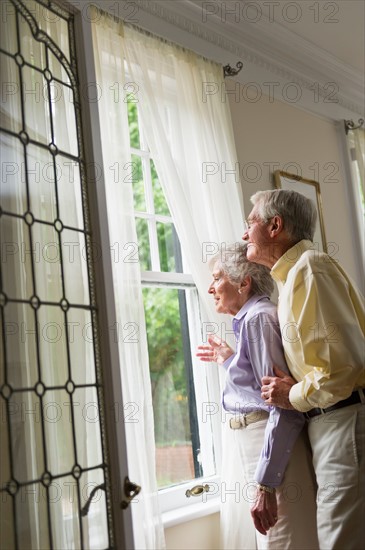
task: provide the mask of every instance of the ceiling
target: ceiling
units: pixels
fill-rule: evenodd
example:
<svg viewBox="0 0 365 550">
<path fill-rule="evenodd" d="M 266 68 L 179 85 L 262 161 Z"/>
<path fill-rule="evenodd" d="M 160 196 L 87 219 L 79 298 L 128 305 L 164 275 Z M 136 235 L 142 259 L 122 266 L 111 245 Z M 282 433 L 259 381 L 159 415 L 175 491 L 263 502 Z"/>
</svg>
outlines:
<svg viewBox="0 0 365 550">
<path fill-rule="evenodd" d="M 298 37 L 309 42 L 316 47 L 337 58 L 340 63 L 345 63 L 363 74 L 365 62 L 365 45 L 364 40 L 365 32 L 365 0 L 339 0 L 332 2 L 325 0 L 315 2 L 308 0 L 292 2 L 288 1 L 267 1 L 259 1 L 262 11 L 262 17 L 266 16 L 271 17 L 272 22 L 279 27 L 283 27 L 291 33 L 291 41 L 295 42 Z M 246 5 L 247 12 L 243 12 L 241 7 L 241 16 L 249 12 L 248 5 L 253 3 L 245 0 L 240 2 L 233 2 L 234 5 Z M 257 10 L 251 9 L 251 18 L 257 14 Z M 230 2 L 226 2 L 227 10 Z"/>
<path fill-rule="evenodd" d="M 233 67 L 238 60 L 243 61 L 244 67 L 237 79 L 241 82 L 280 82 L 284 87 L 287 82 L 296 82 L 303 92 L 298 105 L 332 119 L 364 117 L 365 10 L 365 0 L 338 0 L 334 1 L 320 0 L 214 0 L 136 0 L 133 4 L 138 6 L 139 25 L 169 40 L 176 42 L 222 64 L 230 63 Z M 319 86 L 321 101 L 313 101 L 315 86 Z"/>
</svg>

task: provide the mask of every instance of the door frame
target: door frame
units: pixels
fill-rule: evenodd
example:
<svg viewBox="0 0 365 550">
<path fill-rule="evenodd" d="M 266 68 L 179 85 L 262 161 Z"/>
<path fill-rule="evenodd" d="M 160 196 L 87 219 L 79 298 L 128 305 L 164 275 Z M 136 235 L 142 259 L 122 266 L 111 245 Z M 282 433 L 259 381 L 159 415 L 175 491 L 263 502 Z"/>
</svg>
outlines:
<svg viewBox="0 0 365 550">
<path fill-rule="evenodd" d="M 76 48 L 80 86 L 81 94 L 81 111 L 85 153 L 90 219 L 92 231 L 92 241 L 97 251 L 101 251 L 93 266 L 97 296 L 99 327 L 100 325 L 100 353 L 103 369 L 104 417 L 109 471 L 110 503 L 114 537 L 113 548 L 134 550 L 134 543 L 131 508 L 122 509 L 121 502 L 124 497 L 124 480 L 128 473 L 127 453 L 124 420 L 120 421 L 120 415 L 116 418 L 115 411 L 123 411 L 122 383 L 118 344 L 113 327 L 117 326 L 116 305 L 113 284 L 111 245 L 108 223 L 106 191 L 104 178 L 100 124 L 98 102 L 86 98 L 92 96 L 92 85 L 96 82 L 91 21 L 83 16 L 82 12 L 67 2 L 61 2 L 75 13 L 74 17 Z"/>
</svg>

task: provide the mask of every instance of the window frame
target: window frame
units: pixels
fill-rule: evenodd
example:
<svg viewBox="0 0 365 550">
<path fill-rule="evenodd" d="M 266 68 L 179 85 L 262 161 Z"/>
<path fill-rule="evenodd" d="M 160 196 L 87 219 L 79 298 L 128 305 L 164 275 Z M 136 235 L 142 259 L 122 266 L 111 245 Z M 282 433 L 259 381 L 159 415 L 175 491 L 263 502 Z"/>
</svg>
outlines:
<svg viewBox="0 0 365 550">
<path fill-rule="evenodd" d="M 84 134 L 84 152 L 87 163 L 87 181 L 98 182 L 98 185 L 89 184 L 89 201 L 90 218 L 93 229 L 93 241 L 103 250 L 112 250 L 107 220 L 108 210 L 104 174 L 97 174 L 98 167 L 103 166 L 100 119 L 98 103 L 89 101 L 83 96 L 80 105 L 82 120 L 82 130 Z M 111 501 L 111 512 L 113 524 L 114 547 L 135 549 L 131 506 L 124 510 L 119 503 L 123 497 L 122 490 L 129 468 L 127 454 L 127 443 L 124 423 L 115 422 L 115 407 L 105 407 L 104 411 L 110 468 L 110 478 L 117 489 Z M 60 5 L 70 10 L 74 15 L 75 42 L 79 76 L 81 89 L 89 89 L 91 83 L 96 83 L 95 59 L 92 32 L 92 21 L 83 15 L 82 8 L 74 7 L 68 0 L 57 0 Z M 109 368 L 104 368 L 104 402 L 120 404 L 123 409 L 122 379 L 118 343 L 112 331 L 108 330 L 100 333 L 100 351 L 105 363 Z M 116 297 L 113 291 L 113 276 L 112 255 L 102 254 L 101 260 L 94 264 L 95 285 L 99 293 L 99 310 L 100 326 L 116 327 L 117 321 L 116 312 L 117 308 Z"/>
<path fill-rule="evenodd" d="M 351 142 L 353 138 L 349 135 L 351 131 L 347 134 L 343 119 L 336 124 L 337 134 L 339 140 L 342 165 L 345 177 L 349 183 L 346 187 L 347 205 L 352 221 L 350 228 L 354 244 L 354 248 L 359 252 L 355 257 L 356 274 L 355 279 L 360 289 L 363 288 L 363 283 L 365 264 L 365 239 L 363 234 L 364 224 L 364 219 L 361 205 L 359 203 L 359 198 L 360 192 L 356 175 L 356 161 L 353 157 Z"/>
<path fill-rule="evenodd" d="M 157 271 L 158 266 L 161 270 L 156 222 L 170 223 L 174 226 L 174 217 L 155 213 L 155 209 L 151 171 L 151 164 L 154 160 L 149 150 L 143 127 L 140 123 L 140 111 L 136 104 L 140 149 L 130 146 L 130 154 L 140 157 L 142 161 L 142 167 L 146 208 L 145 212 L 134 209 L 135 218 L 146 219 L 148 223 L 148 229 L 150 248 L 151 270 L 141 270 L 141 283 L 143 288 L 150 287 L 167 288 L 181 290 L 194 289 L 196 294 L 194 311 L 189 313 L 195 316 L 194 323 L 195 327 L 201 327 L 200 309 L 199 298 L 196 285 L 190 273 L 174 271 Z M 213 433 L 213 426 L 208 423 L 212 445 L 210 468 L 214 462 L 215 474 L 211 475 L 205 475 L 187 480 L 181 483 L 177 483 L 165 488 L 158 489 L 159 499 L 164 525 L 174 525 L 194 517 L 207 515 L 218 511 L 220 499 L 220 476 L 218 471 L 217 456 L 221 454 L 215 452 Z M 187 498 L 186 491 L 196 485 L 206 485 L 210 485 L 211 491 L 203 494 L 198 497 Z M 197 395 L 194 387 L 195 419 L 197 423 L 199 439 L 202 429 L 202 423 L 199 419 L 199 415 Z M 188 350 L 192 356 L 191 333 L 193 328 L 188 324 L 189 335 Z M 186 268 L 186 262 L 181 259 L 182 271 Z M 194 371 L 191 365 L 191 375 L 194 379 Z M 191 413 L 189 397 L 189 418 Z M 185 372 L 189 368 L 185 363 Z M 194 463 L 196 459 L 193 447 Z M 179 243 L 179 251 L 183 254 Z M 186 344 L 183 340 L 183 349 Z M 154 230 L 150 231 L 153 224 Z M 205 431 L 208 427 L 203 427 Z"/>
</svg>

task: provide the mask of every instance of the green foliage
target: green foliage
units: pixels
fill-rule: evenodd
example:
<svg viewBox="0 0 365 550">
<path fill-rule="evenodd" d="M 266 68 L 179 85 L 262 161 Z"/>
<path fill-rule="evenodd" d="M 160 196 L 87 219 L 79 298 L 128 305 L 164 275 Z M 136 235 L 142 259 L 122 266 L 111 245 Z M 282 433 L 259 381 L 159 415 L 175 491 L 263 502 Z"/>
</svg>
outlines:
<svg viewBox="0 0 365 550">
<path fill-rule="evenodd" d="M 169 216 L 171 215 L 168 207 L 166 201 L 155 167 L 152 158 L 150 164 L 152 184 L 153 190 L 155 211 L 157 214 Z"/>
<path fill-rule="evenodd" d="M 140 139 L 139 132 L 138 119 L 137 104 L 132 101 L 128 101 L 127 105 L 128 111 L 128 117 L 130 137 L 130 141 L 131 147 L 136 148 L 136 149 L 140 148 Z M 127 99 L 133 98 L 132 93 Z"/>
<path fill-rule="evenodd" d="M 185 368 L 182 342 L 178 294 L 179 290 L 159 288 L 144 288 L 143 291 L 150 362 L 150 370 L 155 423 L 155 432 L 156 442 L 163 445 L 177 440 L 190 441 L 190 432 Z"/>
<path fill-rule="evenodd" d="M 138 241 L 138 253 L 142 271 L 151 271 L 150 249 L 148 229 L 147 220 L 140 218 L 136 218 L 136 225 Z"/>
<path fill-rule="evenodd" d="M 157 222 L 157 234 L 159 249 L 160 263 L 161 271 L 168 272 L 175 271 L 175 259 L 173 247 L 173 235 L 172 224 L 168 223 L 163 223 Z"/>
</svg>

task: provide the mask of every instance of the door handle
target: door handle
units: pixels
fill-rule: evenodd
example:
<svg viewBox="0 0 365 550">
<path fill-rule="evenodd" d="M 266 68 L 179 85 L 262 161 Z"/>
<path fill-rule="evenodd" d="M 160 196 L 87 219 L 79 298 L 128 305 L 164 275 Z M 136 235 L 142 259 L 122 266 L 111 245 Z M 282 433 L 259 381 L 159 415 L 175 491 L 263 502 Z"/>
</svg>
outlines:
<svg viewBox="0 0 365 550">
<path fill-rule="evenodd" d="M 126 509 L 129 505 L 132 500 L 139 494 L 141 490 L 140 486 L 134 483 L 129 480 L 128 476 L 126 476 L 124 480 L 124 498 L 125 498 L 121 503 L 121 507 L 122 509 Z"/>
</svg>

